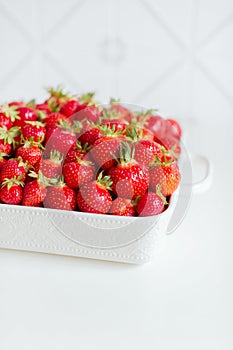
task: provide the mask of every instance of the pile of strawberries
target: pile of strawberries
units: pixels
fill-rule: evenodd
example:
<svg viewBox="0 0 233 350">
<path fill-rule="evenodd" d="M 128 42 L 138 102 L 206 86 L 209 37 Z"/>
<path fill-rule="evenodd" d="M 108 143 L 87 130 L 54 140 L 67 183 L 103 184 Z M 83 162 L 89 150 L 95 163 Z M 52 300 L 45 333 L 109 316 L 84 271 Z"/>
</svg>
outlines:
<svg viewBox="0 0 233 350">
<path fill-rule="evenodd" d="M 181 150 L 179 142 L 181 135 L 181 129 L 177 121 L 170 119 L 165 120 L 153 110 L 134 112 L 113 98 L 107 108 L 94 102 L 94 93 L 89 93 L 78 97 L 67 94 L 60 88 L 56 89 L 50 88 L 48 100 L 38 104 L 34 99 L 28 103 L 15 101 L 0 106 L 0 203 L 7 204 L 50 208 L 57 209 L 126 216 L 143 216 L 156 215 L 164 211 L 168 206 L 170 196 L 178 187 L 180 180 L 180 175 L 177 161 Z"/>
</svg>

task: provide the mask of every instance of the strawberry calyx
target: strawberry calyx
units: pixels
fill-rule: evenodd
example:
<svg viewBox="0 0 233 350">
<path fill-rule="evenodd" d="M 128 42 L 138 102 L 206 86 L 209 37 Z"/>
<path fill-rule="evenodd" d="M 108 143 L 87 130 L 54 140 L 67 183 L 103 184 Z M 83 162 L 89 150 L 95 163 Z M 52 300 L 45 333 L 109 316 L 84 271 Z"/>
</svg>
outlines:
<svg viewBox="0 0 233 350">
<path fill-rule="evenodd" d="M 39 184 L 43 187 L 47 187 L 56 185 L 58 180 L 57 178 L 49 178 L 45 177 L 41 171 L 40 171 L 37 173 L 33 171 L 29 171 L 31 172 L 27 175 L 30 177 L 34 178 L 38 183 Z"/>
<path fill-rule="evenodd" d="M 42 144 L 43 140 L 41 138 L 40 140 L 36 142 L 33 137 L 30 137 L 30 139 L 24 139 L 24 138 L 21 134 L 21 143 L 23 144 L 22 147 L 25 148 L 29 148 L 33 146 L 37 146 L 42 150 L 46 149 L 45 148 Z"/>
<path fill-rule="evenodd" d="M 110 105 L 120 104 L 120 99 L 110 98 L 110 103 L 109 101 Z"/>
<path fill-rule="evenodd" d="M 69 121 L 64 118 L 64 119 L 59 120 L 59 121 L 56 125 L 56 126 L 64 131 L 68 131 L 74 133 L 74 129 L 72 125 L 69 122 Z"/>
<path fill-rule="evenodd" d="M 77 156 L 76 158 L 76 162 L 80 164 L 80 165 L 84 165 L 85 166 L 90 167 L 94 165 L 94 163 L 90 161 L 82 159 L 81 157 Z"/>
<path fill-rule="evenodd" d="M 17 106 L 9 106 L 9 104 L 5 103 L 7 104 L 5 104 L 1 106 L 0 107 L 0 113 L 3 113 L 6 117 L 10 118 L 11 121 L 14 122 L 17 120 L 15 119 L 20 119 L 18 109 L 17 111 Z"/>
<path fill-rule="evenodd" d="M 30 108 L 35 109 L 36 104 L 36 100 L 35 99 L 31 99 L 30 101 L 26 103 L 26 106 Z"/>
<path fill-rule="evenodd" d="M 62 154 L 58 151 L 56 150 L 54 150 L 50 152 L 50 160 L 54 163 L 60 165 L 62 162 L 64 158 Z"/>
<path fill-rule="evenodd" d="M 36 114 L 38 118 L 39 121 L 42 122 L 49 116 L 45 113 L 47 112 L 41 111 L 43 110 L 36 109 Z"/>
<path fill-rule="evenodd" d="M 45 124 L 39 121 L 26 121 L 26 124 L 29 125 L 36 127 L 36 128 L 45 127 Z"/>
<path fill-rule="evenodd" d="M 139 129 L 135 127 L 129 126 L 128 128 L 127 126 L 126 132 L 126 136 L 127 140 L 135 142 L 144 138 L 143 134 L 143 130 L 140 128 Z"/>
<path fill-rule="evenodd" d="M 4 140 L 4 144 L 8 143 L 9 144 L 13 144 L 13 147 L 15 147 L 16 143 L 15 138 L 20 135 L 20 128 L 16 126 L 9 129 L 9 130 L 4 127 L 0 127 L 0 140 Z"/>
<path fill-rule="evenodd" d="M 114 125 L 111 126 L 107 125 L 101 125 L 97 127 L 99 128 L 98 129 L 102 132 L 103 136 L 109 136 L 113 137 L 123 135 L 123 131 L 121 130 L 116 130 L 116 126 Z"/>
<path fill-rule="evenodd" d="M 48 93 L 49 93 L 51 97 L 56 97 L 54 98 L 68 100 L 70 95 L 70 93 L 66 92 L 64 92 L 64 88 L 61 86 L 60 86 L 55 87 L 57 88 L 49 87 L 46 89 Z"/>
<path fill-rule="evenodd" d="M 51 97 L 48 101 L 47 103 L 48 103 L 49 110 L 52 112 L 59 112 L 61 108 L 60 104 L 58 103 L 56 98 L 55 97 Z"/>
<path fill-rule="evenodd" d="M 87 143 L 86 142 L 83 146 L 79 140 L 77 140 L 75 146 L 72 148 L 75 150 L 86 152 L 87 152 L 91 149 L 91 145 L 90 145 Z"/>
<path fill-rule="evenodd" d="M 163 158 L 162 160 L 158 157 L 156 156 L 152 163 L 151 163 L 149 168 L 151 169 L 155 167 L 155 166 L 159 166 L 164 167 L 172 165 L 170 164 L 175 164 L 176 162 L 176 160 L 172 159 L 173 158 L 167 159 Z"/>
<path fill-rule="evenodd" d="M 134 158 L 135 152 L 135 148 L 133 147 L 131 148 L 128 142 L 121 142 L 120 146 L 119 147 L 119 158 L 118 158 L 113 154 L 110 155 L 115 159 L 115 160 L 118 164 L 125 165 L 131 163 L 136 163 L 136 162 Z"/>
<path fill-rule="evenodd" d="M 111 187 L 113 183 L 111 180 L 110 176 L 106 175 L 107 176 L 103 176 L 103 172 L 104 171 L 100 172 L 97 178 L 96 182 L 99 186 L 108 190 L 111 190 Z"/>
<path fill-rule="evenodd" d="M 162 194 L 161 190 L 161 186 L 158 184 L 156 187 L 156 194 L 162 201 L 164 205 L 167 205 L 168 204 L 166 200 L 166 197 Z"/>
<path fill-rule="evenodd" d="M 9 154 L 3 153 L 5 152 L 0 152 L 0 162 L 2 162 L 4 158 L 5 157 L 9 157 Z"/>
<path fill-rule="evenodd" d="M 11 179 L 5 178 L 3 182 L 2 183 L 1 188 L 6 187 L 7 187 L 8 190 L 10 190 L 12 186 L 17 185 L 23 187 L 25 186 L 23 185 L 25 185 L 23 181 L 21 181 L 23 177 L 23 175 L 21 175 L 17 177 L 15 176 L 12 178 Z"/>
<path fill-rule="evenodd" d="M 121 113 L 114 109 L 104 109 L 102 113 L 100 119 L 103 120 L 107 120 L 122 119 L 122 117 Z"/>
<path fill-rule="evenodd" d="M 95 95 L 95 92 L 89 92 L 87 93 L 82 95 L 78 97 L 78 100 L 80 104 L 87 104 L 87 106 L 94 105 L 95 105 L 95 103 L 93 99 Z"/>
<path fill-rule="evenodd" d="M 139 111 L 134 113 L 135 117 L 136 118 L 133 118 L 131 122 L 132 126 L 139 126 L 143 127 L 148 125 L 148 120 L 153 114 L 154 113 L 158 112 L 158 109 L 154 109 L 156 108 L 152 109 L 149 109 L 145 111 Z"/>
</svg>

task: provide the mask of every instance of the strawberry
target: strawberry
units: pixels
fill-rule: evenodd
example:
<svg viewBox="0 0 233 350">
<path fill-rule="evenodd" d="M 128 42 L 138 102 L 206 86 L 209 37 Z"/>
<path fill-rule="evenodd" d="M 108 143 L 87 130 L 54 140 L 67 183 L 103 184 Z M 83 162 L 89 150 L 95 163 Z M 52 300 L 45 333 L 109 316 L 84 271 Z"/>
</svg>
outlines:
<svg viewBox="0 0 233 350">
<path fill-rule="evenodd" d="M 26 126 L 25 124 L 22 128 L 22 136 L 23 136 L 25 140 L 30 140 L 36 142 L 41 142 L 44 140 L 46 132 L 45 124 L 44 124 L 40 122 L 37 121 L 33 122 L 26 122 Z"/>
<path fill-rule="evenodd" d="M 47 103 L 39 103 L 41 104 L 37 104 L 35 105 L 36 111 L 41 111 L 45 113 L 47 115 L 51 113 L 49 106 Z"/>
<path fill-rule="evenodd" d="M 27 121 L 32 122 L 37 120 L 37 115 L 34 109 L 30 108 L 31 107 L 19 106 L 17 109 L 19 118 L 16 119 L 14 123 L 15 126 L 21 127 L 25 126 Z"/>
<path fill-rule="evenodd" d="M 44 123 L 46 124 L 46 128 L 49 128 L 54 127 L 60 124 L 63 120 L 67 120 L 67 117 L 65 115 L 58 112 L 53 112 L 49 114 L 48 114 L 47 118 L 44 119 Z"/>
<path fill-rule="evenodd" d="M 119 197 L 114 200 L 113 201 L 111 206 L 109 212 L 111 215 L 126 216 L 136 216 L 136 212 L 135 207 L 131 200 Z"/>
<path fill-rule="evenodd" d="M 29 141 L 26 141 L 23 146 L 21 146 L 17 149 L 16 153 L 16 157 L 21 157 L 23 161 L 23 162 L 27 162 L 29 165 L 33 166 L 41 160 L 42 156 L 42 152 L 38 145 L 33 143 Z"/>
<path fill-rule="evenodd" d="M 115 130 L 116 131 L 122 131 L 126 130 L 126 129 L 129 124 L 126 120 L 120 119 L 113 119 L 109 118 L 107 119 L 103 119 L 100 124 L 101 125 L 105 125 L 110 128 Z"/>
<path fill-rule="evenodd" d="M 118 161 L 117 166 L 111 168 L 108 173 L 113 182 L 112 187 L 113 192 L 119 197 L 129 199 L 134 199 L 138 196 L 141 196 L 147 191 L 149 183 L 149 172 L 147 168 L 143 165 L 139 164 L 134 158 L 134 148 L 132 151 L 128 143 L 120 145 L 120 158 Z"/>
<path fill-rule="evenodd" d="M 16 144 L 17 143 L 17 139 L 19 139 L 20 133 L 20 131 L 18 127 L 13 127 L 10 129 L 9 130 L 4 127 L 2 128 L 0 128 L 0 151 L 6 153 L 6 154 L 10 154 L 12 150 L 12 145 L 14 149 Z"/>
<path fill-rule="evenodd" d="M 115 158 L 118 158 L 119 154 L 119 147 L 122 141 L 123 139 L 124 141 L 124 136 L 122 136 L 120 132 L 115 132 L 114 129 L 111 129 L 105 126 L 104 127 L 100 128 L 104 136 L 101 138 L 95 141 L 92 148 L 90 152 L 91 157 L 92 157 L 96 164 L 104 170 L 110 169 L 110 168 L 116 164 L 116 162 Z"/>
<path fill-rule="evenodd" d="M 93 104 L 92 105 L 88 105 L 84 108 L 80 109 L 78 112 L 73 115 L 72 119 L 77 121 L 81 121 L 85 120 L 96 123 L 97 121 L 101 115 L 101 112 L 98 106 L 97 106 Z"/>
<path fill-rule="evenodd" d="M 70 93 L 64 92 L 64 89 L 60 86 L 55 87 L 57 88 L 53 88 L 51 87 L 47 88 L 47 92 L 51 95 L 50 96 L 45 102 L 46 104 L 47 102 L 50 107 L 50 108 L 53 107 L 52 109 L 54 109 L 55 105 L 59 108 L 56 108 L 59 110 L 63 104 L 67 102 L 70 99 L 69 94 Z M 51 106 L 51 102 L 54 105 L 52 106 Z"/>
<path fill-rule="evenodd" d="M 169 134 L 178 139 L 180 139 L 182 135 L 182 130 L 180 125 L 176 120 L 172 119 L 167 119 L 166 122 L 166 134 Z"/>
<path fill-rule="evenodd" d="M 76 99 L 72 99 L 63 104 L 63 105 L 60 110 L 61 113 L 67 117 L 70 117 L 74 115 L 78 110 L 80 106 L 80 102 Z"/>
<path fill-rule="evenodd" d="M 17 177 L 16 177 L 9 179 L 5 179 L 3 183 L 2 184 L 0 191 L 0 200 L 4 203 L 6 204 L 17 205 L 21 203 L 23 195 L 23 191 L 22 186 L 23 188 L 24 184 L 21 180 L 21 176 Z"/>
<path fill-rule="evenodd" d="M 1 172 L 1 168 L 3 164 L 7 162 L 7 160 L 3 157 L 5 157 L 9 156 L 5 153 L 0 151 L 0 170 Z"/>
<path fill-rule="evenodd" d="M 59 152 L 55 150 L 53 151 L 51 151 L 49 159 L 41 159 L 41 161 L 39 163 L 35 164 L 35 170 L 37 174 L 39 170 L 40 170 L 45 177 L 50 179 L 58 176 L 61 175 L 62 171 L 62 165 L 63 157 L 60 152 Z"/>
<path fill-rule="evenodd" d="M 160 185 L 162 194 L 165 196 L 168 196 L 172 194 L 177 188 L 180 182 L 180 174 L 178 165 L 176 161 L 161 162 L 157 160 L 150 170 L 150 187 L 152 191 L 156 191 L 157 187 L 157 185 Z"/>
<path fill-rule="evenodd" d="M 16 106 L 9 106 L 9 104 L 5 104 L 1 106 L 0 107 L 0 126 L 1 128 L 4 127 L 7 129 L 11 129 L 16 119 L 19 119 L 17 108 Z"/>
<path fill-rule="evenodd" d="M 165 208 L 164 206 L 167 204 L 166 199 L 162 194 L 160 191 L 160 188 L 157 184 L 157 188 L 156 193 L 152 192 L 145 193 L 138 201 L 137 206 L 136 208 L 139 215 L 140 216 L 150 216 L 157 215 L 163 212 Z"/>
<path fill-rule="evenodd" d="M 142 111 L 143 112 L 136 113 L 136 119 L 133 121 L 138 125 L 147 129 L 149 129 L 158 140 L 163 137 L 165 136 L 166 128 L 166 121 L 160 116 L 154 113 L 155 110 L 151 109 L 144 112 Z"/>
<path fill-rule="evenodd" d="M 56 128 L 52 133 L 50 137 L 46 143 L 45 151 L 45 155 L 49 157 L 50 152 L 54 150 L 56 150 L 62 154 L 65 155 L 68 153 L 71 148 L 75 146 L 76 142 L 76 137 L 74 133 L 70 130 L 69 129 L 65 130 L 61 128 Z"/>
<path fill-rule="evenodd" d="M 96 141 L 102 137 L 103 135 L 101 131 L 96 125 L 89 123 L 84 123 L 80 128 L 79 126 L 78 137 L 79 140 L 84 146 L 85 144 L 92 145 L 96 142 L 94 141 Z M 77 130 L 77 127 L 76 128 Z"/>
<path fill-rule="evenodd" d="M 83 159 L 85 156 L 85 160 L 88 160 L 89 162 L 89 157 L 87 153 L 88 149 L 89 151 L 89 147 L 86 143 L 83 147 L 79 141 L 77 141 L 75 146 L 74 147 L 70 149 L 65 158 L 64 164 L 72 162 L 74 162 L 78 159 L 77 158 Z"/>
<path fill-rule="evenodd" d="M 176 159 L 178 158 L 181 152 L 181 148 L 178 139 L 170 135 L 168 135 L 158 140 L 155 138 L 155 142 L 157 140 L 158 142 L 159 143 L 163 145 L 170 155 L 172 155 L 173 158 Z"/>
<path fill-rule="evenodd" d="M 140 164 L 144 164 L 142 165 L 148 166 L 153 162 L 156 157 L 160 160 L 162 160 L 162 158 L 163 154 L 161 149 L 161 145 L 153 141 L 149 140 L 140 140 L 136 142 L 135 147 L 135 160 Z"/>
<path fill-rule="evenodd" d="M 23 193 L 22 205 L 27 206 L 34 206 L 32 207 L 40 206 L 46 197 L 47 187 L 50 184 L 47 178 L 43 176 L 44 175 L 40 172 L 37 174 L 31 171 L 30 176 L 36 179 L 32 180 L 34 181 L 28 182 L 26 184 Z"/>
<path fill-rule="evenodd" d="M 4 179 L 11 179 L 15 177 L 18 178 L 20 175 L 21 177 L 21 181 L 24 181 L 26 178 L 27 168 L 27 164 L 23 163 L 22 158 L 18 157 L 20 158 L 14 159 L 10 159 L 2 165 L 0 173 L 0 183 L 2 183 L 6 180 Z"/>
<path fill-rule="evenodd" d="M 46 194 L 45 198 L 43 202 L 45 208 L 50 208 L 54 209 L 65 210 L 74 211 L 76 208 L 76 195 L 75 191 L 70 188 L 64 183 L 61 180 L 59 183 L 54 186 L 50 187 L 47 188 Z"/>
<path fill-rule="evenodd" d="M 120 116 L 120 118 L 125 120 L 129 122 L 131 122 L 131 121 L 134 116 L 132 112 L 127 108 L 121 104 L 120 104 L 119 100 L 111 99 L 110 102 L 111 105 L 110 110 L 117 112 Z"/>
<path fill-rule="evenodd" d="M 65 182 L 70 188 L 75 189 L 76 189 L 84 184 L 84 183 L 93 181 L 94 175 L 94 164 L 86 160 L 83 160 L 79 158 L 74 162 L 71 162 L 64 165 L 63 168 L 62 172 L 64 177 Z"/>
<path fill-rule="evenodd" d="M 109 176 L 103 177 L 103 173 L 101 172 L 96 180 L 85 184 L 79 189 L 77 197 L 77 202 L 79 210 L 83 212 L 93 213 L 104 214 L 108 212 L 110 208 L 112 203 L 112 199 L 110 194 L 108 190 L 112 189 L 111 188 L 111 181 Z"/>
</svg>

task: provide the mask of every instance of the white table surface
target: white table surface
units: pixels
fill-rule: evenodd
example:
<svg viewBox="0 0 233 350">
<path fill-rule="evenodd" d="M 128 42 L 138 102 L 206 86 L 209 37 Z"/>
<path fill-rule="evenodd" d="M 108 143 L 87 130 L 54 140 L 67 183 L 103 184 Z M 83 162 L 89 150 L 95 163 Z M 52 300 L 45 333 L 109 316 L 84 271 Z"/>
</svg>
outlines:
<svg viewBox="0 0 233 350">
<path fill-rule="evenodd" d="M 176 232 L 164 241 L 159 254 L 152 263 L 142 266 L 133 266 L 64 257 L 12 251 L 0 250 L 0 350 L 63 350 L 68 349 L 93 350 L 142 350 L 171 350 L 233 350 L 233 252 L 232 159 L 233 144 L 232 135 L 233 125 L 194 127 L 188 139 L 190 148 L 211 157 L 214 163 L 214 177 L 211 191 L 193 198 L 189 211 L 183 222 Z"/>
</svg>

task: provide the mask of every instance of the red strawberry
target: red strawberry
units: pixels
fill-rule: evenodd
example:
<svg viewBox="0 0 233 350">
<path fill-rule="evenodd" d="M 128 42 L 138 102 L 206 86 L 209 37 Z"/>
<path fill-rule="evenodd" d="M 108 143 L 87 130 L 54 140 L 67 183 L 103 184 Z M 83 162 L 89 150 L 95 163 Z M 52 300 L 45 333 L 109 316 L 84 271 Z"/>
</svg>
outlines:
<svg viewBox="0 0 233 350">
<path fill-rule="evenodd" d="M 80 102 L 79 101 L 75 99 L 70 99 L 72 100 L 67 101 L 61 108 L 60 112 L 67 117 L 70 117 L 75 114 L 78 110 L 80 106 Z"/>
<path fill-rule="evenodd" d="M 46 196 L 47 188 L 46 188 L 49 184 L 48 179 L 46 179 L 40 171 L 38 174 L 31 172 L 30 176 L 34 177 L 36 179 L 27 183 L 25 186 L 23 193 L 22 205 L 27 206 L 33 206 L 33 207 L 37 206 L 41 206 L 41 205 L 44 200 Z"/>
<path fill-rule="evenodd" d="M 44 140 L 46 132 L 45 124 L 44 124 L 40 122 L 36 121 L 34 122 L 26 122 L 26 126 L 25 124 L 22 128 L 22 134 L 25 140 L 30 140 L 36 142 L 41 142 Z"/>
<path fill-rule="evenodd" d="M 80 142 L 84 145 L 86 144 L 91 145 L 93 145 L 95 142 L 96 141 L 102 137 L 103 135 L 101 131 L 98 127 L 93 124 L 84 123 L 80 129 L 78 133 L 78 138 Z"/>
<path fill-rule="evenodd" d="M 75 191 L 70 188 L 65 184 L 61 182 L 51 187 L 47 187 L 47 191 L 46 196 L 43 202 L 45 208 L 50 208 L 54 209 L 65 210 L 74 211 L 76 208 L 76 195 Z"/>
<path fill-rule="evenodd" d="M 103 119 L 100 125 L 105 125 L 110 128 L 115 130 L 116 131 L 125 131 L 127 127 L 129 124 L 128 122 L 124 120 L 114 119 L 105 119 L 104 121 Z"/>
<path fill-rule="evenodd" d="M 35 166 L 35 172 L 38 173 L 39 169 L 45 177 L 51 179 L 49 178 L 54 178 L 62 174 L 62 165 L 63 157 L 59 152 L 55 150 L 50 153 L 50 158 L 48 159 L 43 159 L 38 163 Z"/>
<path fill-rule="evenodd" d="M 36 104 L 35 107 L 37 111 L 41 111 L 48 115 L 49 114 L 51 113 L 50 109 L 47 103 L 43 103 L 39 104 Z"/>
<path fill-rule="evenodd" d="M 157 185 L 160 185 L 162 194 L 165 196 L 168 196 L 172 194 L 177 188 L 180 182 L 180 174 L 178 165 L 176 161 L 170 162 L 159 162 L 157 161 L 150 171 L 150 188 L 154 191 L 156 191 L 157 187 Z"/>
<path fill-rule="evenodd" d="M 4 127 L 7 129 L 11 129 L 12 128 L 15 121 L 15 120 L 19 118 L 17 108 L 16 106 L 10 106 L 7 104 L 3 104 L 5 105 L 0 106 L 0 126 L 1 128 Z"/>
<path fill-rule="evenodd" d="M 163 212 L 164 210 L 164 205 L 166 205 L 167 204 L 166 199 L 161 193 L 159 189 L 159 186 L 157 186 L 157 190 L 156 193 L 152 192 L 145 193 L 138 201 L 137 206 L 137 211 L 140 216 L 150 216 L 157 215 Z"/>
<path fill-rule="evenodd" d="M 26 178 L 27 169 L 27 165 L 24 163 L 23 163 L 21 158 L 20 157 L 16 159 L 10 159 L 2 165 L 0 173 L 0 183 L 4 182 L 6 178 L 7 179 L 11 179 L 15 177 L 18 178 L 20 175 L 21 177 L 21 181 L 24 181 Z"/>
<path fill-rule="evenodd" d="M 52 133 L 50 137 L 46 143 L 45 151 L 45 155 L 49 157 L 50 152 L 54 150 L 56 150 L 62 154 L 65 155 L 68 153 L 71 148 L 75 146 L 76 142 L 76 137 L 74 133 L 70 130 L 63 130 L 60 128 L 56 128 Z"/>
<path fill-rule="evenodd" d="M 8 104 L 10 107 L 15 106 L 24 106 L 25 105 L 23 101 L 13 101 Z"/>
<path fill-rule="evenodd" d="M 133 152 L 130 147 L 128 143 L 124 143 L 126 144 L 120 146 L 120 159 L 118 162 L 117 166 L 111 168 L 108 173 L 113 182 L 112 187 L 113 192 L 119 197 L 124 198 L 130 199 L 134 199 L 138 196 L 141 196 L 147 191 L 149 183 L 149 171 L 145 166 L 138 163 L 133 158 Z"/>
<path fill-rule="evenodd" d="M 70 93 L 64 92 L 64 89 L 60 86 L 59 86 L 55 88 L 50 87 L 46 89 L 50 95 L 50 97 L 44 102 L 47 103 L 50 105 L 52 101 L 53 106 L 54 104 L 53 108 L 55 105 L 59 106 L 59 108 L 70 99 L 69 94 Z"/>
<path fill-rule="evenodd" d="M 101 172 L 96 180 L 88 183 L 86 183 L 82 186 L 78 192 L 77 198 L 77 202 L 79 210 L 83 212 L 94 213 L 104 214 L 108 212 L 110 208 L 112 203 L 112 199 L 110 194 L 108 190 L 110 190 L 111 182 L 109 176 L 103 177 L 103 173 Z"/>
<path fill-rule="evenodd" d="M 24 162 L 28 162 L 29 165 L 33 166 L 42 159 L 42 152 L 38 145 L 32 143 L 28 141 L 26 141 L 23 146 L 19 147 L 16 152 L 16 157 L 21 157 L 23 161 Z"/>
<path fill-rule="evenodd" d="M 110 101 L 111 107 L 109 108 L 113 111 L 117 112 L 121 117 L 121 119 L 123 119 L 129 122 L 131 122 L 131 121 L 134 116 L 132 112 L 127 108 L 121 104 L 120 104 L 119 100 L 111 99 Z"/>
<path fill-rule="evenodd" d="M 7 162 L 7 160 L 3 157 L 5 157 L 9 156 L 5 153 L 0 151 L 0 170 L 1 172 L 1 168 L 3 164 Z"/>
<path fill-rule="evenodd" d="M 182 135 L 182 130 L 180 125 L 176 120 L 172 119 L 167 119 L 166 122 L 166 134 L 168 133 L 176 138 L 180 139 Z"/>
<path fill-rule="evenodd" d="M 164 146 L 170 155 L 175 159 L 177 159 L 179 156 L 181 152 L 181 148 L 178 139 L 170 135 L 164 137 L 159 140 L 158 141 L 155 137 L 155 141 L 157 141 Z"/>
<path fill-rule="evenodd" d="M 161 160 L 163 155 L 161 148 L 161 145 L 153 141 L 149 140 L 140 140 L 136 142 L 135 147 L 135 160 L 140 164 L 144 164 L 145 166 L 149 166 L 154 160 L 156 157 Z"/>
<path fill-rule="evenodd" d="M 67 118 L 65 115 L 64 115 L 58 112 L 55 112 L 48 114 L 47 118 L 44 119 L 44 123 L 46 124 L 46 128 L 50 128 L 55 127 L 61 123 L 64 119 L 66 122 Z"/>
<path fill-rule="evenodd" d="M 73 115 L 72 119 L 77 121 L 81 121 L 86 120 L 95 123 L 99 118 L 101 114 L 101 112 L 97 105 L 92 104 L 94 105 L 89 105 L 84 108 L 79 110 L 78 112 Z"/>
<path fill-rule="evenodd" d="M 19 119 L 16 119 L 16 121 L 14 123 L 15 126 L 21 127 L 25 126 L 27 121 L 32 122 L 37 120 L 37 116 L 35 110 L 29 107 L 20 106 L 17 108 Z"/>
<path fill-rule="evenodd" d="M 83 159 L 85 156 L 85 160 L 89 161 L 89 157 L 87 153 L 87 152 L 89 149 L 90 148 L 86 145 L 82 146 L 80 142 L 78 141 L 77 141 L 75 146 L 71 149 L 69 151 L 66 156 L 64 163 L 64 164 L 72 162 L 74 162 L 78 159 L 77 158 Z"/>
<path fill-rule="evenodd" d="M 92 157 L 96 164 L 104 170 L 110 169 L 110 168 L 116 164 L 116 162 L 115 158 L 118 158 L 119 154 L 119 147 L 122 141 L 123 139 L 124 141 L 124 136 L 122 136 L 120 132 L 115 132 L 114 129 L 111 129 L 105 126 L 104 127 L 100 128 L 104 136 L 101 138 L 95 141 L 92 148 L 90 152 L 91 157 Z"/>
<path fill-rule="evenodd" d="M 131 200 L 123 198 L 118 197 L 113 201 L 109 212 L 111 215 L 128 216 L 136 216 L 136 212 L 135 207 L 132 202 Z"/>
<path fill-rule="evenodd" d="M 78 159 L 74 162 L 68 163 L 64 165 L 62 173 L 63 173 L 64 178 L 65 182 L 70 188 L 75 189 L 76 189 L 84 184 L 84 183 L 93 181 L 94 175 L 94 164 L 85 160 L 79 159 Z"/>
<path fill-rule="evenodd" d="M 4 127 L 5 128 L 0 128 L 0 151 L 7 154 L 10 154 L 12 150 L 12 145 L 14 149 L 16 144 L 16 143 L 19 138 L 20 134 L 20 131 L 18 127 L 13 127 L 10 129 L 9 130 Z"/>
<path fill-rule="evenodd" d="M 16 177 L 9 179 L 5 179 L 3 183 L 2 184 L 0 191 L 0 200 L 4 203 L 6 204 L 17 205 L 21 203 L 23 195 L 23 191 L 22 186 L 23 188 L 24 184 L 21 180 L 21 176 L 17 177 Z"/>
</svg>

